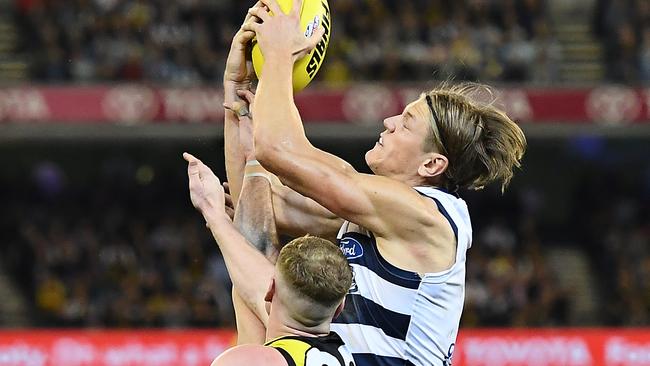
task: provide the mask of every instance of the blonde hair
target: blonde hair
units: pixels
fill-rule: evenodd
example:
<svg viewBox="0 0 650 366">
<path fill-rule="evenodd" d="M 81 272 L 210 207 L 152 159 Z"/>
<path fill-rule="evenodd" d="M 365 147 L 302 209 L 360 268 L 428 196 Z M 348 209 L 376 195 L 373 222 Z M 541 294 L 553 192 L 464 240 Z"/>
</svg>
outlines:
<svg viewBox="0 0 650 366">
<path fill-rule="evenodd" d="M 493 93 L 487 86 L 467 83 L 452 86 L 446 84 L 422 94 L 421 99 L 429 105 L 430 130 L 423 147 L 424 151 L 436 151 L 446 156 L 449 161 L 448 166 L 443 175 L 443 185 L 448 189 L 454 191 L 459 188 L 480 189 L 494 181 L 500 182 L 503 192 L 513 177 L 513 168 L 521 168 L 521 160 L 526 149 L 526 139 L 521 128 L 502 111 L 493 105 L 493 101 L 486 102 L 478 100 L 482 95 L 494 100 Z"/>
<path fill-rule="evenodd" d="M 343 300 L 352 283 L 352 271 L 345 257 L 337 246 L 328 240 L 312 236 L 307 236 L 295 239 L 282 248 L 276 264 L 283 278 L 296 293 L 326 307 L 337 305 Z"/>
</svg>

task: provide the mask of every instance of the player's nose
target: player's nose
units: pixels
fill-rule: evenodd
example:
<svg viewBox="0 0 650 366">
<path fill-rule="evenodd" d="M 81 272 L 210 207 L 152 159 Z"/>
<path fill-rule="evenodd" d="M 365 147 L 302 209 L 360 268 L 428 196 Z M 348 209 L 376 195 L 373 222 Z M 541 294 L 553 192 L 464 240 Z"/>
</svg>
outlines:
<svg viewBox="0 0 650 366">
<path fill-rule="evenodd" d="M 389 131 L 387 132 L 393 132 L 395 129 L 395 124 L 393 120 L 392 122 L 392 117 L 384 119 L 383 123 L 384 127 Z"/>
</svg>

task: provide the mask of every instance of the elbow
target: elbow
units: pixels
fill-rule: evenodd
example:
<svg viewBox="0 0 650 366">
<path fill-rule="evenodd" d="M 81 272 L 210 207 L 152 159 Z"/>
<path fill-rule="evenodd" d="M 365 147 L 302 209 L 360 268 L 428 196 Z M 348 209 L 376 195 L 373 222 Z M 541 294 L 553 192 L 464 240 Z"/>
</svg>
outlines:
<svg viewBox="0 0 650 366">
<path fill-rule="evenodd" d="M 310 145 L 304 144 L 300 141 L 292 141 L 288 139 L 278 139 L 258 138 L 256 137 L 254 141 L 255 147 L 255 158 L 265 169 L 279 177 L 281 180 L 288 175 L 295 175 L 305 165 L 300 163 L 309 152 Z"/>
<path fill-rule="evenodd" d="M 279 165 L 290 160 L 294 157 L 304 152 L 308 147 L 300 141 L 296 141 L 289 138 L 283 138 L 277 139 L 258 135 L 254 135 L 255 157 L 265 168 L 277 174 L 272 168 Z"/>
<path fill-rule="evenodd" d="M 280 147 L 277 143 L 273 143 L 266 138 L 255 138 L 255 157 L 260 163 L 263 166 L 269 171 L 273 172 L 273 167 L 275 166 L 285 153 Z"/>
<path fill-rule="evenodd" d="M 274 148 L 270 142 L 265 138 L 259 138 L 255 137 L 254 143 L 254 147 L 255 157 L 260 163 L 265 163 L 269 161 L 269 160 L 273 160 L 274 155 L 277 154 L 274 150 Z"/>
</svg>

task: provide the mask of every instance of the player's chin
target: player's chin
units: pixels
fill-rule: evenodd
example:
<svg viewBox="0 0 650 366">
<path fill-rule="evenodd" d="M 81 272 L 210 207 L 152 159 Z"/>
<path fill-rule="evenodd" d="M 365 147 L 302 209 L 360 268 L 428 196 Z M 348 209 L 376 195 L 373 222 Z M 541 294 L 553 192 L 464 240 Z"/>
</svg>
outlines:
<svg viewBox="0 0 650 366">
<path fill-rule="evenodd" d="M 368 165 L 370 165 L 371 161 L 373 160 L 374 152 L 375 148 L 368 150 L 365 154 L 365 160 Z"/>
<path fill-rule="evenodd" d="M 377 151 L 376 150 L 377 146 L 374 147 L 374 148 L 366 152 L 365 157 L 365 161 L 367 165 L 375 174 L 377 173 L 375 169 L 376 169 L 378 161 Z"/>
<path fill-rule="evenodd" d="M 376 156 L 379 152 L 382 147 L 377 141 L 372 148 L 366 152 L 366 159 L 371 154 Z"/>
</svg>

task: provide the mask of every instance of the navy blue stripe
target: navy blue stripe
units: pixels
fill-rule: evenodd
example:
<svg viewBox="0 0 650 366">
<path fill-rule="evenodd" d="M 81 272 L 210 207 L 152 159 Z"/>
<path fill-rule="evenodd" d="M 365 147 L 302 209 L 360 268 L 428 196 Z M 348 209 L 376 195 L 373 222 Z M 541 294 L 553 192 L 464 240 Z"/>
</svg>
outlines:
<svg viewBox="0 0 650 366">
<path fill-rule="evenodd" d="M 435 201 L 437 205 L 439 210 L 442 214 L 449 222 L 451 226 L 455 236 L 456 240 L 458 240 L 458 229 L 455 223 L 449 214 L 439 200 L 433 197 L 429 197 L 431 198 Z"/>
<path fill-rule="evenodd" d="M 417 192 L 423 196 L 427 197 L 434 200 L 439 210 L 443 216 L 447 219 L 451 226 L 455 236 L 456 240 L 458 240 L 458 229 L 455 223 L 445 208 L 437 198 L 429 196 L 421 192 L 417 191 Z"/>
<path fill-rule="evenodd" d="M 347 232 L 339 241 L 340 247 L 351 246 L 351 241 L 356 241 L 363 249 L 364 253 L 358 256 L 348 257 L 349 263 L 358 264 L 363 266 L 375 273 L 380 277 L 389 282 L 399 286 L 411 289 L 418 289 L 419 287 L 421 278 L 417 273 L 403 270 L 396 267 L 385 260 L 376 248 L 375 239 L 359 233 L 351 232 Z"/>
<path fill-rule="evenodd" d="M 400 358 L 383 356 L 379 356 L 374 354 L 359 353 L 357 354 L 353 354 L 353 356 L 356 366 L 416 366 L 409 361 Z"/>
<path fill-rule="evenodd" d="M 371 326 L 382 329 L 385 334 L 391 337 L 402 340 L 406 340 L 409 324 L 412 316 L 399 313 L 389 310 L 358 294 L 347 294 L 345 305 L 343 312 L 338 317 L 333 320 L 333 323 L 346 324 L 359 324 Z M 389 297 L 390 294 L 383 294 Z"/>
</svg>

